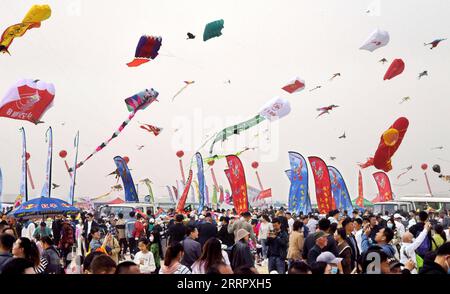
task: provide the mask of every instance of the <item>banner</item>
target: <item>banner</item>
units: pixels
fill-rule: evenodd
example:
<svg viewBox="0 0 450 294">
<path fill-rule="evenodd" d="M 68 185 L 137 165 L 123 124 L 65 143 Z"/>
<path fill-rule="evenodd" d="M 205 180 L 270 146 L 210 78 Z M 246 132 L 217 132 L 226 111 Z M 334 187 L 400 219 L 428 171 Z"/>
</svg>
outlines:
<svg viewBox="0 0 450 294">
<path fill-rule="evenodd" d="M 53 128 L 49 127 L 46 132 L 46 142 L 48 142 L 48 153 L 46 171 L 45 179 L 43 187 L 41 194 L 42 197 L 50 197 L 51 195 L 51 184 L 52 164 L 52 150 L 53 146 L 52 141 L 52 129 Z"/>
<path fill-rule="evenodd" d="M 308 190 L 308 172 L 307 165 L 306 161 L 303 156 L 296 152 L 288 152 L 291 169 L 285 172 L 287 175 L 291 183 L 289 192 L 288 207 L 288 211 L 295 212 L 297 216 L 302 212 L 303 214 L 307 214 L 311 212 L 311 208 Z"/>
<path fill-rule="evenodd" d="M 363 190 L 363 186 L 361 170 L 359 170 L 358 181 L 358 196 L 356 200 L 356 205 L 362 208 L 364 207 L 364 201 Z"/>
<path fill-rule="evenodd" d="M 197 163 L 197 176 L 199 188 L 199 198 L 200 196 L 199 203 L 198 212 L 201 213 L 205 205 L 205 189 L 206 185 L 205 181 L 203 165 L 203 162 L 201 154 L 198 151 L 195 155 Z"/>
<path fill-rule="evenodd" d="M 74 196 L 76 181 L 76 174 L 77 168 L 76 168 L 78 157 L 79 136 L 79 131 L 78 131 L 74 140 L 75 154 L 75 158 L 73 168 L 73 172 L 71 180 L 71 184 L 69 196 L 69 204 L 73 205 L 74 203 Z"/>
<path fill-rule="evenodd" d="M 221 204 L 223 203 L 225 199 L 224 198 L 224 191 L 222 186 L 219 186 L 220 195 L 219 198 L 219 203 Z"/>
<path fill-rule="evenodd" d="M 335 209 L 335 205 L 334 200 L 331 193 L 331 185 L 330 178 L 327 167 L 325 163 L 322 159 L 318 157 L 313 156 L 308 158 L 310 162 L 315 182 L 317 203 L 320 214 L 326 214 L 330 211 Z"/>
<path fill-rule="evenodd" d="M 166 187 L 168 191 L 170 200 L 171 202 L 176 203 L 176 201 L 173 195 L 173 192 L 171 187 L 167 185 Z"/>
<path fill-rule="evenodd" d="M 379 202 L 391 201 L 393 198 L 390 181 L 387 174 L 384 172 L 377 172 L 373 174 L 373 176 L 377 184 L 379 193 L 377 199 L 378 197 Z"/>
<path fill-rule="evenodd" d="M 230 155 L 226 157 L 229 168 L 226 173 L 232 190 L 232 196 L 234 207 L 238 215 L 239 214 L 248 211 L 249 207 L 246 182 L 244 169 L 240 160 L 236 155 Z"/>
<path fill-rule="evenodd" d="M 190 190 L 193 177 L 193 173 L 192 170 L 189 170 L 188 178 L 184 189 L 182 194 L 178 202 L 176 210 L 178 213 L 182 213 L 184 210 L 189 190 Z"/>
<path fill-rule="evenodd" d="M 114 159 L 119 174 L 122 179 L 124 191 L 125 193 L 125 201 L 128 202 L 139 202 L 139 200 L 133 180 L 129 170 L 127 164 L 123 158 L 119 156 L 115 156 Z"/>
<path fill-rule="evenodd" d="M 28 196 L 27 175 L 27 156 L 26 141 L 26 137 L 24 128 L 22 127 L 20 130 L 22 134 L 22 170 L 20 186 L 20 195 L 16 198 L 20 201 L 16 201 L 16 205 L 18 203 L 20 204 L 23 200 L 28 201 Z"/>
<path fill-rule="evenodd" d="M 227 189 L 225 189 L 225 204 L 226 204 L 230 205 L 232 202 L 231 196 L 229 190 Z"/>
<path fill-rule="evenodd" d="M 174 186 L 172 186 L 173 192 L 174 192 L 173 196 L 174 194 L 175 204 L 178 200 L 178 189 Z"/>
<path fill-rule="evenodd" d="M 267 198 L 271 198 L 272 196 L 272 192 L 271 188 L 267 189 L 266 189 L 260 192 L 257 198 L 257 200 L 261 200 Z"/>
<path fill-rule="evenodd" d="M 336 207 L 338 209 L 346 210 L 349 214 L 352 210 L 353 212 L 353 207 L 349 193 L 344 180 L 340 172 L 336 168 L 332 166 L 328 166 L 329 173 L 331 180 L 331 184 L 332 194 L 335 201 Z"/>
<path fill-rule="evenodd" d="M 212 202 L 212 207 L 215 209 L 217 209 L 218 200 L 217 197 L 217 192 L 218 192 L 215 186 L 213 186 Z"/>
</svg>

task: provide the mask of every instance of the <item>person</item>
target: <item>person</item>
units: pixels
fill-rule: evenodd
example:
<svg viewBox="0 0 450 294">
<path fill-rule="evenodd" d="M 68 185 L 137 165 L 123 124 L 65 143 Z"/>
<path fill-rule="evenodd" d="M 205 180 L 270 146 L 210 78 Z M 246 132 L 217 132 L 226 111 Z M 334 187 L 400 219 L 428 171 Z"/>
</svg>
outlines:
<svg viewBox="0 0 450 294">
<path fill-rule="evenodd" d="M 425 259 L 424 264 L 422 269 L 420 269 L 419 274 L 450 274 L 450 242 L 446 242 L 441 246 L 437 250 L 435 259 L 431 260 Z"/>
<path fill-rule="evenodd" d="M 130 219 L 128 219 L 125 223 L 125 232 L 128 242 L 128 247 L 130 252 L 130 256 L 133 258 L 135 253 L 137 252 L 137 246 L 136 241 L 133 235 L 135 222 L 136 220 L 135 215 L 135 211 L 131 211 L 129 214 Z M 124 254 L 125 255 L 126 254 L 126 250 L 125 249 Z"/>
<path fill-rule="evenodd" d="M 139 274 L 141 273 L 138 265 L 132 261 L 130 261 L 126 260 L 128 261 L 124 261 L 118 264 L 116 268 L 115 274 Z"/>
<path fill-rule="evenodd" d="M 92 252 L 87 254 L 83 261 L 83 266 L 82 264 L 83 270 L 83 274 L 92 274 L 92 272 L 91 265 L 94 258 L 101 255 L 105 255 L 105 253 L 103 252 L 95 251 L 97 252 Z"/>
<path fill-rule="evenodd" d="M 62 256 L 66 266 L 67 266 L 68 263 L 67 258 L 68 254 L 71 252 L 75 242 L 75 229 L 72 225 L 72 224 L 67 221 L 63 221 L 65 222 L 61 222 L 61 228 L 60 239 L 58 243 L 56 243 L 56 239 L 54 240 L 54 244 L 57 245 L 61 252 L 61 256 Z"/>
<path fill-rule="evenodd" d="M 352 217 L 356 222 L 356 219 L 361 219 L 361 217 L 359 215 L 359 211 L 358 209 L 354 209 L 352 212 Z"/>
<path fill-rule="evenodd" d="M 339 210 L 335 209 L 337 210 L 332 210 L 329 212 L 329 216 L 328 219 L 332 225 L 334 223 L 338 224 L 339 222 L 339 214 L 340 214 Z"/>
<path fill-rule="evenodd" d="M 12 249 L 12 253 L 15 258 L 24 258 L 31 262 L 32 262 L 36 274 L 40 274 L 44 273 L 48 263 L 46 259 L 40 256 L 38 249 L 35 243 L 26 238 L 20 237 L 22 238 L 17 239 L 14 244 Z"/>
<path fill-rule="evenodd" d="M 428 219 L 428 213 L 424 211 L 420 211 L 418 217 L 419 217 L 419 221 L 408 229 L 413 234 L 414 238 L 417 238 L 420 233 L 424 230 L 425 224 L 425 223 Z M 420 246 L 416 249 L 416 253 L 422 258 L 424 258 L 426 253 L 431 250 L 432 246 L 432 238 L 431 231 L 429 231 L 425 239 Z"/>
<path fill-rule="evenodd" d="M 361 252 L 361 246 L 363 230 L 363 219 L 359 217 L 354 220 L 355 233 L 354 234 L 358 249 L 358 252 Z"/>
<path fill-rule="evenodd" d="M 298 220 L 296 220 L 293 225 L 292 233 L 290 234 L 289 239 L 287 257 L 289 264 L 294 261 L 303 259 L 302 258 L 302 254 L 304 243 L 304 236 L 303 229 L 304 225 L 302 221 Z"/>
<path fill-rule="evenodd" d="M 273 226 L 269 219 L 268 215 L 265 214 L 261 216 L 261 223 L 259 228 L 258 241 L 260 241 L 260 243 L 262 247 L 262 251 L 263 259 L 267 259 L 267 250 L 268 252 L 267 240 L 269 232 L 273 230 Z"/>
<path fill-rule="evenodd" d="M 291 212 L 286 212 L 285 215 L 287 219 L 288 225 L 288 231 L 289 235 L 291 233 L 293 229 L 293 225 L 295 220 L 292 217 L 292 216 Z"/>
<path fill-rule="evenodd" d="M 220 221 L 222 224 L 220 229 L 218 232 L 218 237 L 220 241 L 221 239 L 222 244 L 225 244 L 228 248 L 234 245 L 234 234 L 228 232 L 228 227 L 230 219 L 230 218 L 226 216 L 222 216 L 221 218 L 220 216 Z"/>
<path fill-rule="evenodd" d="M 370 229 L 370 234 L 368 237 L 371 241 L 373 244 L 375 241 L 375 236 L 381 228 L 382 226 L 378 224 L 377 218 L 378 217 L 372 214 L 367 218 L 369 219 Z"/>
<path fill-rule="evenodd" d="M 251 219 L 251 213 L 247 211 L 248 212 L 244 212 L 241 214 L 242 218 L 236 222 L 233 218 L 230 222 L 228 226 L 228 232 L 234 234 L 236 240 L 237 236 L 237 232 L 241 229 L 245 229 L 249 234 L 250 235 L 250 239 L 256 244 L 257 242 L 256 237 L 253 231 L 253 229 L 250 223 Z"/>
<path fill-rule="evenodd" d="M 154 272 L 156 268 L 154 257 L 152 253 L 148 250 L 149 242 L 146 238 L 141 238 L 138 243 L 138 247 L 139 251 L 135 254 L 134 258 L 134 262 L 139 265 L 140 272 L 144 274 L 150 274 Z"/>
<path fill-rule="evenodd" d="M 289 267 L 288 274 L 312 274 L 311 269 L 311 268 L 306 262 L 302 261 L 293 261 L 290 265 Z"/>
<path fill-rule="evenodd" d="M 13 256 L 11 252 L 15 241 L 15 239 L 12 235 L 2 233 L 1 235 L 0 233 L 0 274 L 1 274 L 4 267 L 7 263 L 13 259 Z"/>
<path fill-rule="evenodd" d="M 236 275 L 250 275 L 259 274 L 256 268 L 254 267 L 245 266 L 241 266 L 233 270 L 233 273 Z"/>
<path fill-rule="evenodd" d="M 380 246 L 375 245 L 371 247 L 366 251 L 363 251 L 361 258 L 361 268 L 363 274 L 391 274 L 391 268 L 390 268 L 388 255 L 385 252 Z M 374 266 L 373 261 L 373 257 L 369 256 L 377 256 L 378 261 L 376 266 Z"/>
<path fill-rule="evenodd" d="M 85 241 L 85 247 L 88 251 L 89 245 L 92 239 L 92 235 L 91 232 L 93 228 L 99 228 L 99 226 L 97 222 L 95 222 L 94 217 L 92 213 L 88 213 L 86 216 L 86 220 L 83 225 L 83 231 L 82 235 Z"/>
<path fill-rule="evenodd" d="M 51 229 L 53 238 L 54 240 L 54 244 L 59 244 L 61 237 L 62 228 L 63 220 L 61 217 L 62 216 L 55 216 L 55 218 L 53 222 L 52 223 Z"/>
<path fill-rule="evenodd" d="M 251 268 L 255 266 L 254 258 L 252 254 L 248 243 L 250 234 L 247 230 L 242 228 L 237 231 L 235 241 L 236 242 L 233 246 L 231 250 L 231 256 L 230 260 L 232 269 L 236 273 L 235 269 L 243 266 Z"/>
<path fill-rule="evenodd" d="M 146 236 L 144 223 L 144 219 L 142 215 L 138 213 L 136 217 L 136 220 L 134 224 L 133 233 L 134 241 L 135 239 L 136 243 L 141 239 L 145 237 Z"/>
<path fill-rule="evenodd" d="M 52 237 L 52 233 L 50 229 L 47 226 L 45 222 L 41 222 L 39 227 L 36 228 L 33 234 L 33 238 L 36 239 L 40 239 L 44 237 L 48 236 Z"/>
<path fill-rule="evenodd" d="M 360 256 L 360 252 L 358 248 L 357 241 L 354 235 L 353 234 L 355 228 L 354 227 L 354 223 L 351 219 L 347 217 L 342 222 L 342 227 L 345 231 L 345 235 L 346 235 L 345 239 L 344 239 L 351 250 L 350 253 L 350 259 L 351 257 L 350 263 L 346 263 L 349 261 L 347 260 L 345 261 L 345 265 L 351 267 L 350 268 L 349 274 L 357 265 L 357 260 Z M 339 256 L 341 255 L 342 251 L 345 247 L 345 244 L 341 244 L 341 248 L 337 248 L 339 249 Z M 348 267 L 347 267 L 345 271 L 343 272 L 347 273 Z M 348 252 L 344 253 L 347 254 Z"/>
<path fill-rule="evenodd" d="M 213 265 L 208 268 L 205 274 L 209 275 L 212 274 L 216 275 L 218 274 L 222 275 L 223 274 L 233 274 L 233 272 L 230 266 L 231 265 L 228 265 L 224 262 L 220 262 Z"/>
<path fill-rule="evenodd" d="M 394 233 L 391 229 L 386 227 L 379 230 L 375 236 L 375 242 L 372 242 L 368 239 L 371 234 L 371 229 L 370 225 L 367 225 L 365 230 L 363 231 L 365 232 L 362 236 L 362 250 L 363 252 L 367 251 L 369 247 L 375 244 L 382 248 L 383 251 L 387 254 L 388 258 L 392 258 L 395 257 L 395 250 L 393 246 L 389 244 L 393 238 L 394 237 Z"/>
<path fill-rule="evenodd" d="M 404 219 L 399 213 L 395 213 L 393 217 L 394 219 L 394 223 L 398 233 L 401 238 L 406 231 L 406 230 L 402 222 L 403 218 Z"/>
<path fill-rule="evenodd" d="M 14 258 L 14 259 L 7 263 L 4 267 L 2 273 L 4 275 L 9 275 L 30 274 L 36 274 L 32 262 L 24 258 Z"/>
<path fill-rule="evenodd" d="M 118 219 L 116 223 L 117 236 L 121 250 L 120 257 L 118 259 L 123 260 L 125 255 L 127 251 L 128 244 L 127 243 L 127 239 L 125 231 L 125 222 L 123 213 L 119 212 L 121 213 L 118 213 Z"/>
<path fill-rule="evenodd" d="M 326 262 L 314 262 L 314 263 L 310 265 L 311 271 L 312 274 L 315 275 L 321 274 L 325 274 L 328 266 L 328 272 L 332 271 L 331 270 L 331 266 L 330 268 Z"/>
<path fill-rule="evenodd" d="M 318 219 L 316 215 L 312 215 L 312 213 L 308 220 L 308 222 L 306 226 L 307 227 L 309 231 L 309 235 L 308 236 L 315 233 L 318 225 Z"/>
<path fill-rule="evenodd" d="M 157 274 L 159 271 L 161 267 L 161 263 L 162 247 L 160 237 L 160 233 L 156 231 L 152 231 L 149 238 L 150 244 L 150 251 L 153 255 L 155 260 L 155 270 L 153 273 Z"/>
<path fill-rule="evenodd" d="M 328 251 L 332 252 L 335 256 L 338 255 L 338 251 L 336 242 L 334 239 L 333 235 L 330 235 L 326 232 L 328 232 L 331 224 L 329 220 L 325 218 L 323 218 L 318 222 L 318 226 L 319 230 L 327 235 L 327 239 L 326 247 L 322 250 L 324 251 Z M 310 234 L 305 240 L 302 255 L 303 259 L 307 259 L 308 254 L 310 249 L 316 245 L 316 243 L 315 234 Z"/>
<path fill-rule="evenodd" d="M 99 227 L 93 227 L 90 232 L 91 240 L 89 244 L 88 251 L 89 252 L 93 252 L 97 250 L 98 248 L 102 247 L 102 242 L 100 241 L 101 237 L 100 231 Z"/>
<path fill-rule="evenodd" d="M 218 232 L 216 225 L 212 223 L 212 217 L 210 211 L 205 214 L 204 222 L 200 225 L 198 227 L 199 236 L 198 237 L 198 241 L 202 247 L 203 247 L 207 240 L 211 238 L 216 237 Z"/>
<path fill-rule="evenodd" d="M 21 237 L 23 237 L 33 240 L 33 235 L 35 231 L 36 227 L 36 226 L 32 220 L 26 220 L 26 221 L 23 226 L 21 232 Z"/>
<path fill-rule="evenodd" d="M 121 251 L 121 248 L 118 241 L 113 234 L 109 233 L 108 233 L 105 238 L 104 244 L 101 245 L 103 245 L 107 248 L 109 248 L 109 250 L 108 254 L 114 261 L 117 265 L 119 262 L 119 255 Z"/>
<path fill-rule="evenodd" d="M 325 270 L 325 274 L 343 274 L 342 262 L 342 258 L 337 257 L 335 256 L 330 252 L 325 251 L 327 252 L 323 252 L 317 257 L 316 262 L 323 262 L 327 263 L 327 266 Z"/>
<path fill-rule="evenodd" d="M 429 231 L 431 230 L 431 223 L 427 222 L 425 225 L 424 230 L 419 234 L 417 238 L 413 241 L 414 236 L 411 232 L 407 231 L 403 234 L 402 239 L 402 244 L 400 250 L 400 262 L 404 264 L 409 260 L 413 260 L 415 267 L 410 273 L 416 274 L 417 272 L 416 268 L 419 268 L 419 264 L 417 264 L 416 250 L 423 242 L 427 236 Z"/>
<path fill-rule="evenodd" d="M 93 275 L 94 274 L 114 274 L 116 270 L 117 265 L 116 264 L 112 258 L 104 254 L 97 256 L 93 259 L 91 264 L 90 267 Z"/>
<path fill-rule="evenodd" d="M 432 240 L 432 249 L 430 250 L 434 251 L 437 250 L 440 246 L 446 242 L 447 242 L 446 234 L 445 234 L 443 226 L 440 224 L 436 224 L 434 227 L 435 234 L 433 236 L 431 242 Z"/>
<path fill-rule="evenodd" d="M 285 274 L 285 262 L 286 258 L 289 239 L 288 233 L 284 230 L 281 230 L 281 220 L 277 217 L 272 220 L 272 223 L 274 230 L 270 232 L 267 239 L 268 251 L 267 255 L 268 257 L 268 268 L 269 272 L 276 270 L 280 274 Z"/>
<path fill-rule="evenodd" d="M 416 214 L 414 210 L 412 210 L 409 212 L 409 216 L 407 229 L 409 229 L 417 223 L 416 218 Z"/>
<path fill-rule="evenodd" d="M 231 266 L 227 255 L 221 248 L 221 243 L 218 239 L 213 237 L 206 241 L 205 245 L 203 247 L 202 253 L 200 257 L 192 265 L 192 274 L 205 274 L 210 267 L 215 266 L 223 262 L 229 266 Z"/>
<path fill-rule="evenodd" d="M 344 274 L 349 274 L 351 273 L 353 269 L 352 264 L 353 266 L 352 249 L 347 242 L 347 238 L 346 229 L 344 228 L 339 228 L 336 232 L 334 236 L 336 241 L 338 245 L 339 254 L 339 258 L 342 258 L 342 269 Z"/>
<path fill-rule="evenodd" d="M 189 268 L 191 268 L 192 264 L 201 256 L 202 252 L 202 248 L 201 244 L 197 241 L 195 240 L 197 239 L 199 234 L 198 229 L 194 226 L 188 226 L 186 230 L 186 232 L 188 236 L 184 239 L 182 243 L 183 243 L 184 253 L 183 258 L 181 261 L 182 264 Z"/>
<path fill-rule="evenodd" d="M 182 214 L 178 214 L 175 216 L 175 220 L 174 224 L 170 225 L 168 230 L 169 242 L 170 245 L 181 242 L 185 237 L 186 231 L 186 229 L 183 223 L 184 217 Z"/>
<path fill-rule="evenodd" d="M 42 256 L 46 259 L 48 264 L 44 272 L 44 273 L 49 274 L 61 274 L 62 272 L 61 256 L 59 252 L 54 244 L 54 242 L 50 237 L 46 236 L 41 239 L 43 246 L 44 251 Z"/>
<path fill-rule="evenodd" d="M 160 270 L 159 274 L 191 274 L 191 271 L 184 265 L 180 263 L 183 255 L 183 245 L 179 242 L 175 242 L 166 249 L 166 252 L 164 258 L 164 262 Z"/>
<path fill-rule="evenodd" d="M 307 259 L 307 263 L 311 266 L 315 263 L 317 258 L 322 252 L 327 251 L 326 249 L 328 241 L 328 235 L 323 231 L 320 230 L 311 236 L 314 238 L 315 244 L 308 252 Z"/>
</svg>

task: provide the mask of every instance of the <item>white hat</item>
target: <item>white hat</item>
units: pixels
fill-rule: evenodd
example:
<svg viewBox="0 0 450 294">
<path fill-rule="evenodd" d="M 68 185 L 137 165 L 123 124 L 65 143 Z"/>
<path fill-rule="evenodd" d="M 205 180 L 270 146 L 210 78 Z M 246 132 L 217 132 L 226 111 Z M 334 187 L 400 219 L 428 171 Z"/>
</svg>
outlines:
<svg viewBox="0 0 450 294">
<path fill-rule="evenodd" d="M 401 219 L 403 222 L 404 219 L 405 218 L 398 213 L 395 213 L 394 215 L 394 219 Z"/>
<path fill-rule="evenodd" d="M 149 222 L 152 223 L 154 223 L 156 221 L 152 218 L 150 218 Z"/>
<path fill-rule="evenodd" d="M 342 261 L 343 258 L 338 258 L 332 253 L 328 251 L 324 251 L 326 252 L 322 252 L 317 258 L 316 261 L 319 262 L 324 262 L 328 264 L 330 263 L 334 263 L 337 264 Z"/>
</svg>

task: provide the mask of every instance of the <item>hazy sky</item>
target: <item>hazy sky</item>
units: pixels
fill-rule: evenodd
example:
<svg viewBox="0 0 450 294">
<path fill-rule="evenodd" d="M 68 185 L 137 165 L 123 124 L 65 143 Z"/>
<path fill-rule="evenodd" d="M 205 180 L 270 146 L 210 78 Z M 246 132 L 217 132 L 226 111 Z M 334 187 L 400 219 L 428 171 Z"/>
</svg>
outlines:
<svg viewBox="0 0 450 294">
<path fill-rule="evenodd" d="M 76 131 L 80 131 L 80 160 L 111 135 L 128 115 L 124 99 L 150 86 L 160 92 L 159 101 L 140 112 L 122 134 L 78 170 L 76 196 L 93 197 L 108 192 L 116 179 L 105 176 L 115 169 L 113 156 L 130 156 L 130 166 L 135 182 L 148 177 L 154 182 L 154 190 L 158 197 L 167 196 L 165 185 L 174 185 L 180 174 L 175 151 L 184 148 L 186 173 L 190 159 L 205 138 L 224 127 L 253 117 L 265 102 L 277 95 L 290 100 L 292 109 L 290 115 L 271 125 L 272 135 L 265 133 L 267 122 L 241 136 L 247 141 L 216 145 L 216 153 L 223 154 L 262 144 L 260 151 L 248 151 L 241 156 L 249 185 L 257 186 L 256 176 L 250 166 L 252 161 L 260 161 L 260 174 L 265 188 L 272 187 L 275 199 L 287 201 L 289 182 L 283 171 L 289 167 L 287 151 L 294 150 L 305 156 L 318 155 L 341 171 L 353 199 L 357 194 L 357 163 L 374 154 L 381 134 L 401 115 L 411 121 L 405 139 L 393 158 L 393 169 L 389 174 L 396 196 L 427 193 L 424 176 L 420 166 L 424 161 L 430 165 L 438 163 L 446 174 L 450 174 L 450 139 L 448 126 L 449 100 L 450 40 L 431 50 L 422 44 L 438 38 L 450 37 L 450 2 L 446 0 L 373 1 L 369 0 L 324 1 L 276 0 L 194 0 L 188 1 L 170 0 L 114 1 L 100 0 L 28 1 L 2 0 L 0 4 L 0 30 L 19 22 L 33 4 L 50 4 L 53 15 L 38 28 L 28 31 L 25 36 L 15 39 L 10 49 L 12 56 L 0 56 L 0 95 L 4 95 L 12 84 L 23 78 L 41 79 L 56 84 L 55 104 L 42 119 L 47 123 L 36 126 L 28 122 L 1 118 L 0 163 L 4 179 L 3 193 L 16 195 L 19 189 L 21 145 L 20 126 L 26 128 L 31 171 L 37 188 L 29 191 L 31 198 L 39 195 L 43 184 L 46 159 L 45 130 L 52 125 L 54 137 L 53 182 L 62 186 L 52 194 L 67 200 L 70 180 L 58 152 L 67 149 L 69 165 L 73 162 L 73 141 Z M 133 59 L 136 44 L 142 34 L 162 36 L 160 55 L 154 60 L 137 68 L 128 68 L 125 64 Z M 390 44 L 372 53 L 357 49 L 376 27 L 390 32 Z M 406 65 L 404 73 L 389 81 L 383 81 L 383 76 L 389 65 L 377 62 L 383 57 L 387 59 L 402 58 Z M 223 36 L 202 42 L 204 24 L 222 18 L 226 21 Z M 306 80 L 307 90 L 291 95 L 279 89 L 295 75 Z M 363 170 L 365 194 L 370 200 L 377 194 L 371 168 Z M 450 185 L 428 171 L 432 191 L 449 194 Z M 157 138 L 139 128 L 138 121 L 162 127 L 163 131 Z M 228 184 L 223 171 L 227 164 L 222 160 L 214 165 L 218 181 L 227 188 Z M 340 105 L 330 114 L 317 118 L 316 108 L 331 104 Z M 184 79 L 196 81 L 172 102 L 171 98 L 183 85 Z M 414 169 L 398 181 L 396 176 L 410 164 Z M 429 76 L 418 80 L 418 73 L 428 69 Z M 197 34 L 196 40 L 186 40 L 186 32 Z M 336 71 L 342 75 L 331 82 L 327 81 Z M 410 178 L 418 178 L 417 182 L 401 187 Z M 409 102 L 398 104 L 405 95 L 412 97 Z M 141 184 L 140 195 L 147 194 L 146 188 Z M 206 175 L 208 185 L 212 183 L 209 170 Z M 207 156 L 209 144 L 200 151 Z M 311 185 L 311 199 L 315 203 L 314 189 Z M 347 136 L 345 140 L 337 138 L 345 131 Z M 309 92 L 316 85 L 322 85 L 321 89 Z M 444 150 L 430 150 L 437 146 L 444 146 Z M 146 145 L 140 152 L 137 145 Z"/>
</svg>

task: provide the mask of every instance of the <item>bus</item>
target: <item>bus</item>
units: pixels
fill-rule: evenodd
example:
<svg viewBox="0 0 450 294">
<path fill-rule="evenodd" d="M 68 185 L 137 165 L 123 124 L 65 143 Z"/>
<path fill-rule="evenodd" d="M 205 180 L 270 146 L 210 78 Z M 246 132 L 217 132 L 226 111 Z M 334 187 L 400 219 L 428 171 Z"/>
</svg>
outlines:
<svg viewBox="0 0 450 294">
<path fill-rule="evenodd" d="M 382 213 L 388 211 L 391 215 L 397 211 L 410 212 L 408 211 L 414 210 L 414 211 L 431 209 L 435 211 L 450 210 L 450 197 L 444 197 L 422 196 L 405 196 L 395 200 L 386 202 L 374 203 L 373 211 L 375 214 Z"/>
</svg>

